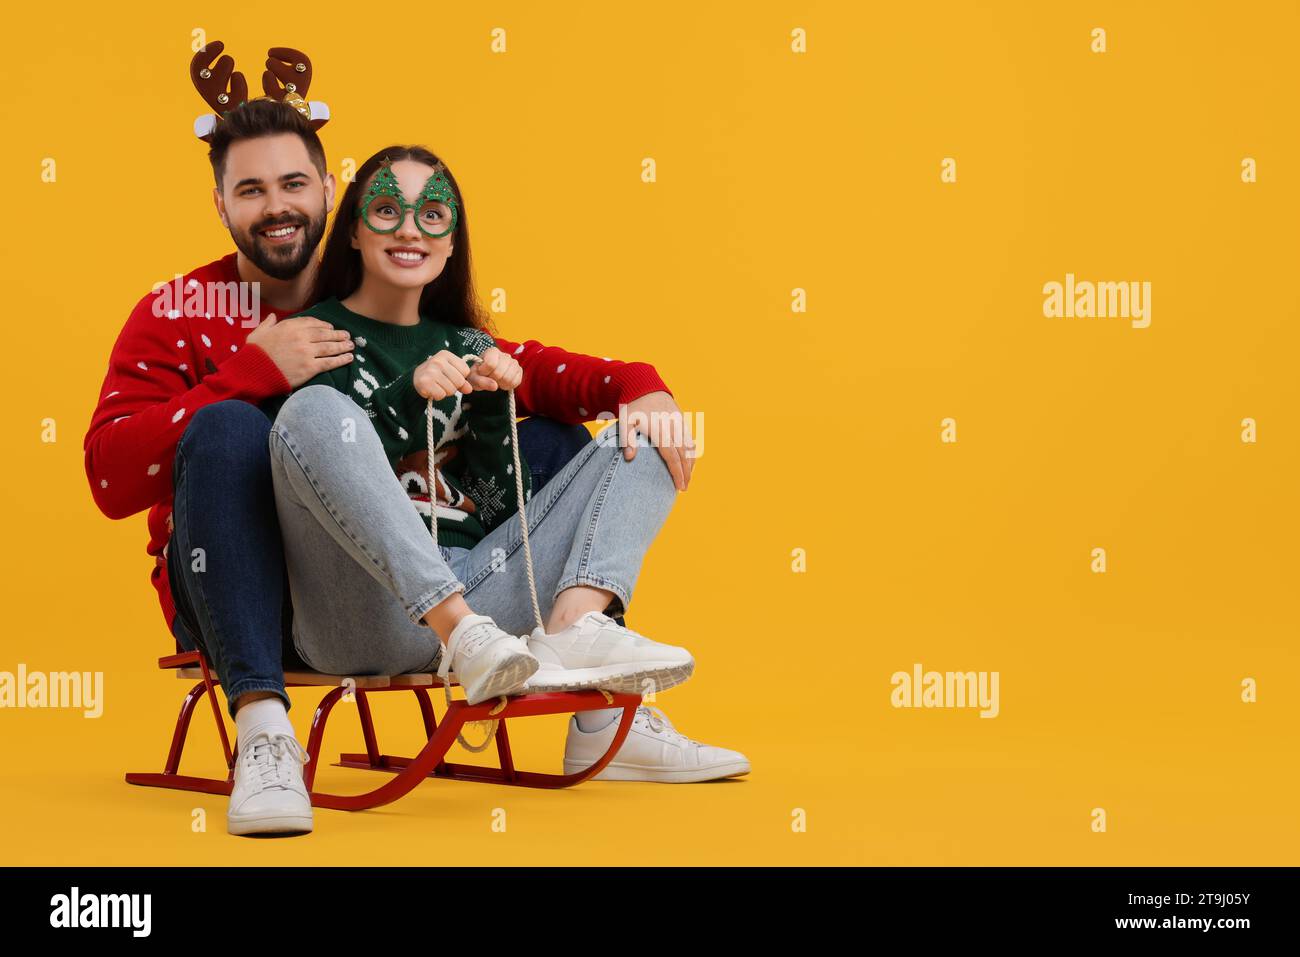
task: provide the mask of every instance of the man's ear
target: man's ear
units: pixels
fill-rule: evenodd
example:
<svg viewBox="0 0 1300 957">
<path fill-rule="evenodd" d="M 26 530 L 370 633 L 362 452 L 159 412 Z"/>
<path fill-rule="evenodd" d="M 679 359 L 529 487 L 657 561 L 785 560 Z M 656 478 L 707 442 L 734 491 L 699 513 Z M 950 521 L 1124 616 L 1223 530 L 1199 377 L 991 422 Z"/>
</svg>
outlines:
<svg viewBox="0 0 1300 957">
<path fill-rule="evenodd" d="M 214 204 L 218 213 L 220 220 L 225 228 L 230 229 L 230 224 L 226 212 L 221 189 L 218 187 L 213 187 L 213 194 Z"/>
<path fill-rule="evenodd" d="M 337 185 L 336 180 L 333 173 L 327 173 L 323 181 L 325 196 L 325 206 L 327 214 L 333 211 Z"/>
</svg>

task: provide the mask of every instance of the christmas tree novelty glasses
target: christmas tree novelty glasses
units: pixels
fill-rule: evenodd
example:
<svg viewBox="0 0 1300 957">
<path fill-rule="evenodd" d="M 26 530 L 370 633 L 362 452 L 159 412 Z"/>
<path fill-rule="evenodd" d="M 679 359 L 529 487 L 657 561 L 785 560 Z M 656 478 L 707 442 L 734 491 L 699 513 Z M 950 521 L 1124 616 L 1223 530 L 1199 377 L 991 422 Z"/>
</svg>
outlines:
<svg viewBox="0 0 1300 957">
<path fill-rule="evenodd" d="M 426 182 L 418 198 L 412 203 L 407 203 L 386 159 L 362 199 L 360 211 L 363 222 L 374 232 L 382 234 L 394 233 L 405 220 L 408 209 L 415 211 L 415 223 L 420 232 L 431 238 L 441 238 L 453 232 L 457 223 L 457 205 L 452 188 L 441 169 L 436 171 Z"/>
</svg>

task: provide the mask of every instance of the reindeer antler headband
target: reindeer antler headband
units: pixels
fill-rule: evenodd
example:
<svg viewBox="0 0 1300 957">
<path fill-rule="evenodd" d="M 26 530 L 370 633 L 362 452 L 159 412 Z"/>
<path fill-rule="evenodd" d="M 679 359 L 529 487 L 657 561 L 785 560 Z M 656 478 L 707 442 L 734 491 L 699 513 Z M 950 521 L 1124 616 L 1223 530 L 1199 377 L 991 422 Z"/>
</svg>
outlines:
<svg viewBox="0 0 1300 957">
<path fill-rule="evenodd" d="M 194 55 L 190 65 L 190 76 L 197 90 L 215 113 L 199 116 L 194 123 L 194 133 L 202 140 L 209 141 L 218 123 L 226 114 L 248 102 L 248 84 L 243 74 L 234 70 L 235 62 L 231 56 L 223 55 L 224 43 L 214 40 Z M 315 131 L 330 119 L 330 110 L 324 102 L 305 100 L 312 77 L 311 60 L 300 51 L 284 46 L 269 49 L 262 81 L 266 97 L 287 103 L 307 119 Z"/>
</svg>

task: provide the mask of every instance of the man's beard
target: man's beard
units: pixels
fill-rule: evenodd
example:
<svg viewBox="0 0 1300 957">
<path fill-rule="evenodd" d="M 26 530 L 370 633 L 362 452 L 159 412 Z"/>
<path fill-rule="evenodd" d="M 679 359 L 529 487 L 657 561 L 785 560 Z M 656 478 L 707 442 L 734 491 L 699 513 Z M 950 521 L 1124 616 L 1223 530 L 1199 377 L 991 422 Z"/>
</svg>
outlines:
<svg viewBox="0 0 1300 957">
<path fill-rule="evenodd" d="M 296 213 L 261 222 L 243 235 L 231 229 L 231 235 L 238 249 L 262 272 L 276 280 L 290 280 L 299 275 L 311 260 L 326 228 L 327 214 L 323 209 L 319 217 L 308 218 Z M 297 240 L 291 245 L 282 247 L 269 245 L 259 234 L 264 230 L 285 225 L 293 225 L 302 227 Z"/>
</svg>

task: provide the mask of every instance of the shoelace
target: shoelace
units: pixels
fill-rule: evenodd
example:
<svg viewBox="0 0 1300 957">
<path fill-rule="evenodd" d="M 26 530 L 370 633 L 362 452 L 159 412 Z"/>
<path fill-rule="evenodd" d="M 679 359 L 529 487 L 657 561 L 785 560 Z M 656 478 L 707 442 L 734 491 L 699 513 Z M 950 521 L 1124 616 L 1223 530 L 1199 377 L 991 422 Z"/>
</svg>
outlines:
<svg viewBox="0 0 1300 957">
<path fill-rule="evenodd" d="M 579 634 L 585 636 L 604 627 L 610 627 L 622 633 L 623 640 L 635 645 L 644 645 L 649 639 L 619 623 L 609 616 L 598 612 L 592 612 L 582 617 L 579 627 Z"/>
<path fill-rule="evenodd" d="M 667 733 L 672 736 L 693 745 L 702 746 L 702 743 L 689 738 L 677 731 L 672 723 L 661 710 L 652 706 L 642 705 L 637 707 L 637 715 L 645 718 L 647 722 L 656 733 Z"/>
<path fill-rule="evenodd" d="M 584 616 L 579 627 L 579 632 L 585 635 L 591 631 L 608 624 L 618 627 L 616 622 L 611 618 L 603 613 L 594 612 Z"/>
<path fill-rule="evenodd" d="M 246 766 L 256 774 L 261 788 L 286 786 L 281 761 L 289 756 L 304 765 L 311 759 L 294 736 L 284 732 L 263 730 L 254 734 L 243 751 Z"/>
<path fill-rule="evenodd" d="M 451 660 L 458 649 L 472 650 L 487 630 L 488 622 L 479 622 L 464 630 L 451 636 L 447 645 L 441 654 L 437 674 L 445 683 L 449 678 Z"/>
</svg>

